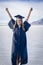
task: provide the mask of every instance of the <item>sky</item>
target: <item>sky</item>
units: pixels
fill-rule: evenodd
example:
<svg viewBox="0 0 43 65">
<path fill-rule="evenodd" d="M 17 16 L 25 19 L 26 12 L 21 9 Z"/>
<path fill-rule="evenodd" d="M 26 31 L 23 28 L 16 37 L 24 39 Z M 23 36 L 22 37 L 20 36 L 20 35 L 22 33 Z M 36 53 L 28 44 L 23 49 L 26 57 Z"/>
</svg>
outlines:
<svg viewBox="0 0 43 65">
<path fill-rule="evenodd" d="M 6 7 L 10 9 L 9 10 L 13 18 L 15 19 L 14 16 L 18 14 L 19 14 L 25 17 L 28 15 L 28 12 L 31 7 L 33 8 L 33 12 L 32 10 L 30 17 L 28 21 L 30 22 L 28 23 L 31 23 L 35 21 L 40 20 L 42 17 L 43 19 L 43 2 L 19 2 L 21 1 L 11 2 L 12 1 L 8 2 L 2 2 L 4 1 L 0 2 L 0 24 L 4 24 L 8 23 L 10 19 L 6 11 L 5 10 Z M 25 20 L 24 18 L 23 22 Z M 33 0 L 33 1 L 34 1 L 35 0 Z"/>
<path fill-rule="evenodd" d="M 1 1 L 29 1 L 38 2 L 42 2 L 43 0 L 0 0 Z"/>
</svg>

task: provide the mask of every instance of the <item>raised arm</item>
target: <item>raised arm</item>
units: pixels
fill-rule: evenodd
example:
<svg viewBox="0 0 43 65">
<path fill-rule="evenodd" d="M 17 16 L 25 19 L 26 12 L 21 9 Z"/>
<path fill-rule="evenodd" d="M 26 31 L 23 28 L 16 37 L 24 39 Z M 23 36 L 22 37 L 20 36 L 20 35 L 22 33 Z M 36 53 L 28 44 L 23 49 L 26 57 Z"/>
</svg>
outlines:
<svg viewBox="0 0 43 65">
<path fill-rule="evenodd" d="M 28 21 L 28 20 L 33 9 L 34 8 L 30 8 L 30 9 L 26 18 L 26 21 Z"/>
<path fill-rule="evenodd" d="M 6 9 L 5 9 L 8 14 L 10 18 L 11 20 L 12 18 L 12 17 L 7 7 Z"/>
<path fill-rule="evenodd" d="M 15 22 L 15 21 L 12 17 L 7 7 L 6 9 L 5 9 L 9 16 L 11 20 L 10 20 L 8 24 L 11 29 L 13 29 L 14 28 L 16 23 Z"/>
</svg>

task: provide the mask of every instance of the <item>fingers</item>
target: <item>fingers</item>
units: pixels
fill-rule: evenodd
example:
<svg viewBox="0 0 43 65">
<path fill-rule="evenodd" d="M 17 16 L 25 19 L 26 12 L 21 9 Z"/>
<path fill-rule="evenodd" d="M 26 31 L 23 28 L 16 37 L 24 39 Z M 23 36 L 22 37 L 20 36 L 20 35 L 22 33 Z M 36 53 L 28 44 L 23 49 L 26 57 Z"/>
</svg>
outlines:
<svg viewBox="0 0 43 65">
<path fill-rule="evenodd" d="M 6 8 L 6 12 L 8 9 L 9 8 Z"/>
<path fill-rule="evenodd" d="M 9 12 L 8 8 L 5 8 L 6 11 Z"/>
<path fill-rule="evenodd" d="M 30 8 L 31 12 L 33 9 L 34 8 Z"/>
<path fill-rule="evenodd" d="M 30 10 L 28 10 L 28 15 L 30 15 L 33 9 L 34 8 L 30 8 Z"/>
</svg>

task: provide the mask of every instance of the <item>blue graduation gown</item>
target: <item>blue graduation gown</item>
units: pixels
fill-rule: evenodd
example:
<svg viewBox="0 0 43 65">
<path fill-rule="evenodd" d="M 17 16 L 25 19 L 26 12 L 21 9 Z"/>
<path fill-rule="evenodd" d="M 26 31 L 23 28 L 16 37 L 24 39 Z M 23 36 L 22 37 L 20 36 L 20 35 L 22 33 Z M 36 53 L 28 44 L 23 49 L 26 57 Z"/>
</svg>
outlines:
<svg viewBox="0 0 43 65">
<path fill-rule="evenodd" d="M 12 41 L 13 39 L 12 44 L 12 56 L 11 57 L 13 65 L 16 65 L 17 54 L 18 55 L 21 57 L 21 64 L 26 64 L 28 60 L 27 50 L 27 46 L 26 33 L 30 27 L 31 25 L 27 22 L 25 20 L 24 24 L 25 32 L 22 28 L 21 26 L 20 29 L 17 25 L 15 29 L 13 29 L 13 25 L 15 24 L 15 20 L 11 19 L 8 24 L 11 30 L 12 28 L 13 30 L 13 37 Z"/>
</svg>

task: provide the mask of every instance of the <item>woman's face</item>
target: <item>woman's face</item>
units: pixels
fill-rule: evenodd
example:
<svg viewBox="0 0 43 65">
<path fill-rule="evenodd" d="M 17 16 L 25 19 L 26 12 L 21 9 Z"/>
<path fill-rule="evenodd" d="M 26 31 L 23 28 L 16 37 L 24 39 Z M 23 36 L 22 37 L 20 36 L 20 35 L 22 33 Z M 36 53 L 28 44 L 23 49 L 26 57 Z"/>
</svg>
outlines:
<svg viewBox="0 0 43 65">
<path fill-rule="evenodd" d="M 17 25 L 21 25 L 22 24 L 22 20 L 20 19 L 16 19 L 17 23 Z"/>
</svg>

